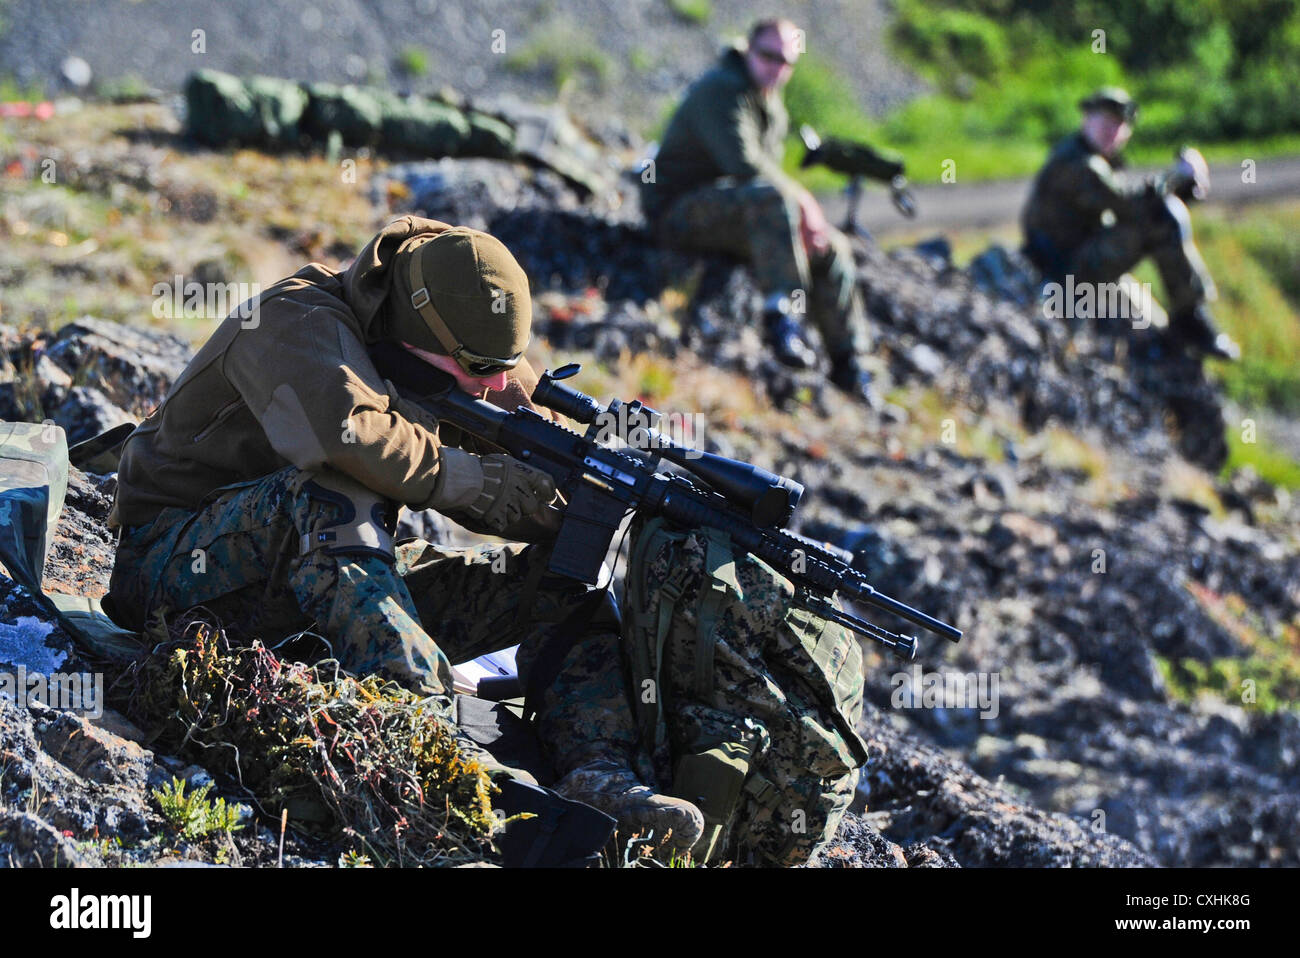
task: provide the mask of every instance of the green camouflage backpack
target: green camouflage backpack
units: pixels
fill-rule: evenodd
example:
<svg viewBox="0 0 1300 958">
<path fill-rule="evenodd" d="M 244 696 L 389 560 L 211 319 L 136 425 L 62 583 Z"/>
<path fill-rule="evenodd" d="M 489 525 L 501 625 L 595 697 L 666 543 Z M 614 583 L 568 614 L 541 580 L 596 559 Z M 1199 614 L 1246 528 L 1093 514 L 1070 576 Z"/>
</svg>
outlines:
<svg viewBox="0 0 1300 958">
<path fill-rule="evenodd" d="M 732 860 L 782 866 L 802 864 L 831 839 L 851 801 L 868 751 L 855 729 L 863 710 L 863 651 L 853 633 L 792 604 L 793 586 L 759 559 L 733 550 L 729 537 L 717 529 L 680 530 L 655 518 L 634 529 L 626 583 L 626 651 L 639 727 L 660 783 L 671 779 L 671 794 L 693 801 L 705 815 L 706 832 L 693 851 L 696 861 Z"/>
</svg>

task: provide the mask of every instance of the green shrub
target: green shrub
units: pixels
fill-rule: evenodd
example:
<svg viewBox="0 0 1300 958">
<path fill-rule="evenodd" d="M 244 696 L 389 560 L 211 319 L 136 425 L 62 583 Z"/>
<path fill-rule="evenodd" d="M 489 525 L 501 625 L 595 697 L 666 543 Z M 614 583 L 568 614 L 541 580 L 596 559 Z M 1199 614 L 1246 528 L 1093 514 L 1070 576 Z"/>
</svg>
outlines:
<svg viewBox="0 0 1300 958">
<path fill-rule="evenodd" d="M 898 7 L 898 16 L 889 32 L 895 47 L 939 82 L 948 84 L 950 90 L 963 73 L 980 78 L 988 78 L 1004 72 L 1011 62 L 1005 30 L 997 23 L 980 13 L 922 4 L 916 0 L 904 0 Z"/>
<path fill-rule="evenodd" d="M 170 827 L 181 837 L 188 840 L 195 840 L 213 836 L 227 835 L 243 827 L 239 823 L 239 805 L 228 806 L 223 797 L 209 803 L 207 796 L 212 787 L 212 782 L 207 783 L 187 794 L 185 781 L 174 777 L 170 785 L 151 791 Z"/>
<path fill-rule="evenodd" d="M 1135 0 L 1121 4 L 1093 0 L 1067 5 L 1048 5 L 1032 0 L 948 0 L 922 5 L 918 0 L 901 0 L 890 35 L 897 52 L 940 87 L 939 97 L 969 104 L 976 119 L 959 122 L 965 136 L 999 137 L 1013 135 L 1032 140 L 1075 122 L 1074 108 L 1079 96 L 1103 82 L 1127 85 L 1142 105 L 1139 121 L 1140 139 L 1171 145 L 1183 140 L 1217 141 L 1300 132 L 1300 6 L 1281 0 L 1223 4 L 1210 0 Z M 1105 50 L 1094 52 L 1097 29 L 1104 29 Z"/>
</svg>

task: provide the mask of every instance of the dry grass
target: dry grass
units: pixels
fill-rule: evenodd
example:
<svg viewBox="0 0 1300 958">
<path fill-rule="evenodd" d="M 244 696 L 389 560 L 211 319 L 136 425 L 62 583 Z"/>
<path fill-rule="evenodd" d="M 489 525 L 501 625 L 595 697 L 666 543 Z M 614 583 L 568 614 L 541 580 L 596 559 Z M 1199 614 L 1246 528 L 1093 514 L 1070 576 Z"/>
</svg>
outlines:
<svg viewBox="0 0 1300 958">
<path fill-rule="evenodd" d="M 462 755 L 452 729 L 430 701 L 379 677 L 352 678 L 331 660 L 309 666 L 281 659 L 265 646 L 231 647 L 224 633 L 197 614 L 179 620 L 153 655 L 127 675 L 132 692 L 126 708 L 134 721 L 155 731 L 158 745 L 193 757 L 215 772 L 225 773 L 238 780 L 265 814 L 287 811 L 294 826 L 341 841 L 348 850 L 382 865 L 413 866 L 451 865 L 488 859 L 493 853 L 492 839 L 501 825 L 489 806 L 493 787 L 479 762 Z"/>
</svg>

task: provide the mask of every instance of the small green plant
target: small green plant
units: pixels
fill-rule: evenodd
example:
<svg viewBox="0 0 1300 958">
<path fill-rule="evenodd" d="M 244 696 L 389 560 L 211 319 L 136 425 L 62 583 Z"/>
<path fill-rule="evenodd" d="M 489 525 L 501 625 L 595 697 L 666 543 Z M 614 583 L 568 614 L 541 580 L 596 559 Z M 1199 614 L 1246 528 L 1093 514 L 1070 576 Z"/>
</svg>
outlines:
<svg viewBox="0 0 1300 958">
<path fill-rule="evenodd" d="M 95 84 L 95 91 L 103 99 L 116 103 L 129 103 L 149 99 L 152 94 L 151 89 L 147 82 L 137 74 L 129 73 L 118 77 L 108 78 Z"/>
<path fill-rule="evenodd" d="M 43 85 L 33 82 L 23 85 L 10 75 L 0 75 L 0 102 L 20 101 L 29 102 L 36 102 L 45 99 L 45 91 Z"/>
<path fill-rule="evenodd" d="M 407 46 L 400 51 L 397 58 L 397 66 L 401 72 L 410 77 L 423 77 L 428 73 L 430 64 L 427 51 L 419 47 L 413 46 Z"/>
<path fill-rule="evenodd" d="M 635 47 L 628 53 L 628 62 L 629 66 L 634 73 L 641 74 L 649 72 L 654 66 L 654 58 L 652 54 L 643 48 L 639 47 Z"/>
<path fill-rule="evenodd" d="M 206 798 L 213 785 L 209 782 L 186 794 L 186 782 L 178 778 L 173 778 L 172 783 L 160 789 L 151 791 L 169 825 L 180 837 L 191 840 L 204 838 L 214 834 L 227 835 L 243 827 L 239 822 L 239 805 L 228 806 L 223 797 L 211 802 Z"/>
<path fill-rule="evenodd" d="M 712 15 L 713 11 L 711 0 L 668 0 L 668 5 L 672 13 L 680 20 L 698 25 L 702 25 L 708 22 Z"/>
<path fill-rule="evenodd" d="M 360 853 L 355 850 L 349 850 L 340 854 L 338 861 L 338 867 L 345 868 L 374 868 L 373 862 L 367 855 Z"/>
</svg>

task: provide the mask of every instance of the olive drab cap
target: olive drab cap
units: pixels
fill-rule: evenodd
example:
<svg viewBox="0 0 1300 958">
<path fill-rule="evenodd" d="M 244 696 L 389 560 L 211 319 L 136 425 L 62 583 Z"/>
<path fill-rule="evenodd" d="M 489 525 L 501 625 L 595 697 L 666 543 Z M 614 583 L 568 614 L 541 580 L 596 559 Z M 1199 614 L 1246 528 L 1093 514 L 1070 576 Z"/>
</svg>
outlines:
<svg viewBox="0 0 1300 958">
<path fill-rule="evenodd" d="M 1085 111 L 1099 109 L 1104 109 L 1112 111 L 1127 121 L 1132 122 L 1136 117 L 1138 106 L 1125 89 L 1114 86 L 1107 86 L 1099 89 L 1079 102 L 1080 109 Z"/>
<path fill-rule="evenodd" d="M 436 354 L 449 355 L 457 343 L 473 354 L 505 360 L 523 353 L 530 338 L 532 308 L 527 276 L 508 249 L 496 237 L 465 227 L 453 227 L 437 234 L 415 236 L 400 247 L 393 268 L 392 332 L 396 338 Z"/>
</svg>

